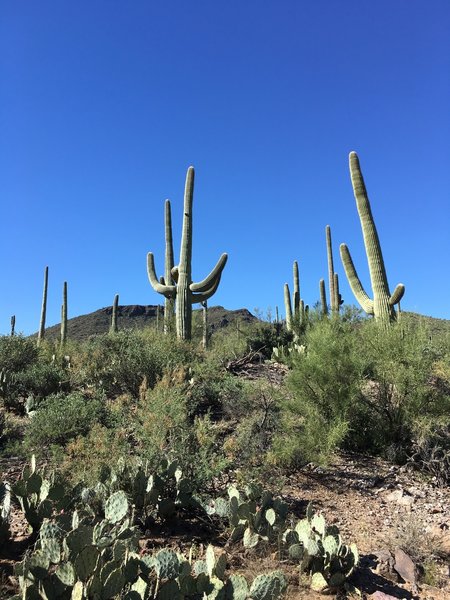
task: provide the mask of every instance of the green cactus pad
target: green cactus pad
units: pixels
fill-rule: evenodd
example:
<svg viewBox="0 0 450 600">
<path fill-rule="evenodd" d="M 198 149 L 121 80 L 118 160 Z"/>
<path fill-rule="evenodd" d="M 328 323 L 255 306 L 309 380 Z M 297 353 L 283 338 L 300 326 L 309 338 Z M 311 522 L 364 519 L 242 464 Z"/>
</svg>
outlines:
<svg viewBox="0 0 450 600">
<path fill-rule="evenodd" d="M 240 575 L 231 575 L 227 581 L 225 588 L 225 600 L 247 600 L 249 591 L 248 585 L 246 580 L 244 576 Z"/>
<path fill-rule="evenodd" d="M 61 549 L 60 544 L 58 540 L 53 538 L 45 538 L 41 540 L 42 549 L 48 556 L 51 563 L 55 564 L 59 563 L 61 556 Z"/>
<path fill-rule="evenodd" d="M 260 540 L 260 536 L 249 528 L 247 528 L 244 533 L 243 539 L 243 543 L 244 547 L 248 548 L 252 548 L 257 546 Z"/>
<path fill-rule="evenodd" d="M 345 574 L 341 573 L 337 572 L 339 573 L 334 573 L 330 578 L 328 582 L 328 586 L 332 588 L 337 588 L 343 585 L 347 578 Z"/>
<path fill-rule="evenodd" d="M 93 536 L 93 528 L 89 526 L 85 525 L 80 525 L 78 528 L 70 532 L 65 539 L 65 541 L 70 551 L 71 555 L 76 555 L 80 553 L 84 547 L 88 546 L 92 544 Z"/>
<path fill-rule="evenodd" d="M 73 586 L 76 580 L 76 576 L 73 564 L 70 561 L 65 563 L 61 563 L 56 570 L 55 574 L 65 586 Z"/>
<path fill-rule="evenodd" d="M 319 593 L 325 590 L 328 586 L 328 583 L 322 574 L 323 573 L 317 572 L 313 574 L 311 581 L 311 589 Z"/>
<path fill-rule="evenodd" d="M 266 511 L 265 516 L 265 517 L 268 523 L 272 526 L 275 524 L 276 518 L 276 514 L 274 510 L 275 509 L 270 508 Z"/>
<path fill-rule="evenodd" d="M 157 596 L 156 595 L 157 600 L 182 600 L 183 597 L 181 593 L 177 582 L 173 580 L 169 580 L 162 585 L 159 590 Z"/>
<path fill-rule="evenodd" d="M 155 557 L 156 561 L 155 568 L 158 578 L 163 579 L 175 579 L 178 577 L 180 565 L 178 555 L 172 550 L 165 549 L 158 552 Z"/>
<path fill-rule="evenodd" d="M 75 585 L 72 591 L 71 600 L 83 600 L 84 596 L 84 587 L 82 582 L 78 581 Z"/>
<path fill-rule="evenodd" d="M 230 505 L 228 501 L 222 498 L 217 498 L 214 503 L 214 505 L 215 513 L 220 517 L 224 518 L 229 516 L 230 510 Z"/>
<path fill-rule="evenodd" d="M 315 514 L 312 518 L 311 523 L 311 527 L 321 536 L 323 536 L 325 532 L 325 520 L 323 516 L 318 514 Z"/>
<path fill-rule="evenodd" d="M 74 567 L 77 575 L 80 580 L 85 581 L 90 577 L 96 568 L 99 557 L 99 552 L 96 547 L 92 546 L 86 546 L 80 553 L 77 557 L 74 562 Z"/>
<path fill-rule="evenodd" d="M 116 596 L 121 592 L 125 584 L 125 578 L 120 568 L 116 568 L 116 569 L 112 571 L 106 580 L 102 592 L 102 600 L 107 600 Z"/>
<path fill-rule="evenodd" d="M 111 495 L 108 499 L 105 504 L 105 518 L 112 523 L 116 523 L 125 517 L 128 511 L 129 506 L 128 501 L 126 495 L 123 491 L 117 491 Z"/>
<path fill-rule="evenodd" d="M 260 575 L 255 578 L 250 588 L 249 595 L 252 600 L 274 600 L 278 599 L 285 589 L 287 585 L 285 577 L 281 572 L 275 572 L 265 575 Z"/>
</svg>

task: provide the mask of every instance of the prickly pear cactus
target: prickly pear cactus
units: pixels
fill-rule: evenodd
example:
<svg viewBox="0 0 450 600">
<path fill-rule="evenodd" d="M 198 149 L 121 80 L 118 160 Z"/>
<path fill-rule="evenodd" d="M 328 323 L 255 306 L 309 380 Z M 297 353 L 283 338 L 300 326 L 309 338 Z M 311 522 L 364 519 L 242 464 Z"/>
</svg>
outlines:
<svg viewBox="0 0 450 600">
<path fill-rule="evenodd" d="M 347 546 L 343 544 L 337 526 L 327 526 L 323 516 L 315 512 L 313 507 L 310 503 L 307 508 L 306 518 L 298 521 L 295 527 L 287 529 L 282 536 L 289 558 L 299 563 L 302 570 L 311 573 L 311 588 L 320 592 L 328 589 L 332 590 L 342 586 L 357 566 L 359 558 L 356 545 Z"/>
</svg>

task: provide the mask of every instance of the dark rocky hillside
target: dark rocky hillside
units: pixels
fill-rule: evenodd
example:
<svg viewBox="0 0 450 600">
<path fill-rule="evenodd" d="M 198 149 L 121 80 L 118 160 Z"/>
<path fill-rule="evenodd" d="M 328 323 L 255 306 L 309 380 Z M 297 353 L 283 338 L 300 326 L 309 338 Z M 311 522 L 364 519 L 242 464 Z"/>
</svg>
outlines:
<svg viewBox="0 0 450 600">
<path fill-rule="evenodd" d="M 110 306 L 85 315 L 78 316 L 68 320 L 68 338 L 74 340 L 83 340 L 92 335 L 104 334 L 108 332 L 111 322 L 112 307 Z M 140 329 L 150 326 L 156 326 L 157 305 L 127 305 L 118 307 L 118 329 Z M 242 323 L 250 323 L 258 319 L 246 309 L 241 309 L 230 311 L 220 306 L 208 307 L 208 319 L 211 331 L 226 327 L 238 321 Z M 60 336 L 60 325 L 58 324 L 46 329 L 46 337 L 50 339 Z M 194 313 L 199 313 L 198 309 Z"/>
</svg>

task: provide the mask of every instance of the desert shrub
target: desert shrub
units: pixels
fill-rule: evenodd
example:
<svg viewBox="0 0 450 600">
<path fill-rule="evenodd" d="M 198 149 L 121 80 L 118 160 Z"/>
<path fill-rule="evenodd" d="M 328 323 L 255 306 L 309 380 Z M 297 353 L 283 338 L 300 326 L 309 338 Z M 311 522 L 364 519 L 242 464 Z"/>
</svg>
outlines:
<svg viewBox="0 0 450 600">
<path fill-rule="evenodd" d="M 341 445 L 348 434 L 354 408 L 360 393 L 361 372 L 358 357 L 354 346 L 355 342 L 353 324 L 335 320 L 324 320 L 307 330 L 304 340 L 306 351 L 295 359 L 293 369 L 288 381 L 289 394 L 282 403 L 281 420 L 281 427 L 274 440 L 273 459 L 285 465 L 316 461 L 322 462 L 327 460 L 335 449 Z"/>
<path fill-rule="evenodd" d="M 68 383 L 68 376 L 65 370 L 60 365 L 55 362 L 48 363 L 41 360 L 20 373 L 16 377 L 16 386 L 19 394 L 25 397 L 32 396 L 36 402 L 38 402 L 48 396 L 56 393 L 67 387 Z"/>
<path fill-rule="evenodd" d="M 186 389 L 186 399 L 188 415 L 192 419 L 196 416 L 203 416 L 207 414 L 214 420 L 216 420 L 225 414 L 230 413 L 230 407 L 238 405 L 242 399 L 242 382 L 232 375 L 226 372 L 223 366 L 213 359 L 207 359 L 207 360 L 193 364 L 190 370 L 190 374 L 189 384 Z"/>
<path fill-rule="evenodd" d="M 28 367 L 37 362 L 39 353 L 34 340 L 25 337 L 21 336 L 0 336 L 0 370 L 4 370 L 16 373 L 24 370 Z"/>
<path fill-rule="evenodd" d="M 28 338 L 21 336 L 0 336 L 0 397 L 6 407 L 12 409 L 21 411 L 23 408 L 23 387 L 20 382 L 20 376 L 22 372 L 37 364 L 39 352 L 34 341 Z"/>
<path fill-rule="evenodd" d="M 207 354 L 222 363 L 232 360 L 245 355 L 247 351 L 247 342 L 245 334 L 246 328 L 244 327 L 234 327 L 232 325 L 226 328 L 220 329 L 212 334 L 211 339 L 210 349 Z"/>
<path fill-rule="evenodd" d="M 266 464 L 266 456 L 271 447 L 273 435 L 278 431 L 280 420 L 280 404 L 284 397 L 283 390 L 272 385 L 268 381 L 246 382 L 241 393 L 241 402 L 230 415 L 238 420 L 235 430 L 227 439 L 224 444 L 224 448 L 227 454 L 241 469 L 255 474 L 255 470 Z"/>
<path fill-rule="evenodd" d="M 193 360 L 193 351 L 189 345 L 178 341 L 169 336 L 165 336 L 152 330 L 137 331 L 133 330 L 124 330 L 111 335 L 96 336 L 87 341 L 80 349 L 79 354 L 73 358 L 73 381 L 75 385 L 90 385 L 102 390 L 109 397 L 125 393 L 129 393 L 137 397 L 144 377 L 151 388 L 166 369 L 170 369 L 182 364 L 186 364 Z"/>
<path fill-rule="evenodd" d="M 442 349 L 435 345 L 425 328 L 412 324 L 408 325 L 400 324 L 387 328 L 378 327 L 375 322 L 367 322 L 358 331 L 358 345 L 360 354 L 363 358 L 364 381 L 361 387 L 361 397 L 353 427 L 362 434 L 365 448 L 373 452 L 380 452 L 391 459 L 404 461 L 408 455 L 416 427 L 424 428 L 424 424 L 431 424 L 448 415 L 450 411 L 450 396 L 448 392 L 450 381 L 445 375 L 435 376 L 435 368 L 442 360 Z M 352 440 L 357 448 L 361 448 L 361 442 L 356 434 Z"/>
<path fill-rule="evenodd" d="M 293 334 L 279 324 L 266 322 L 261 322 L 249 327 L 246 334 L 247 340 L 247 351 L 252 352 L 257 352 L 261 354 L 263 358 L 270 359 L 272 355 L 274 347 L 288 345 L 293 339 Z"/>
<path fill-rule="evenodd" d="M 107 423 L 109 416 L 106 410 L 104 401 L 98 397 L 87 397 L 79 392 L 73 392 L 67 395 L 57 394 L 49 397 L 42 401 L 30 420 L 25 437 L 25 445 L 33 451 L 37 451 L 50 444 L 65 445 L 69 440 L 81 435 L 85 435 L 95 423 Z"/>
<path fill-rule="evenodd" d="M 85 436 L 80 435 L 68 442 L 60 465 L 60 469 L 64 476 L 74 485 L 81 481 L 88 486 L 93 486 L 99 481 L 104 470 L 116 464 L 120 457 L 125 457 L 130 462 L 130 450 L 127 440 L 126 432 L 121 429 L 110 429 L 96 422 Z"/>
<path fill-rule="evenodd" d="M 167 457 L 177 459 L 185 476 L 191 478 L 196 489 L 201 489 L 209 483 L 211 479 L 222 471 L 226 462 L 219 441 L 219 429 L 214 426 L 208 414 L 201 416 L 194 416 L 189 412 L 187 391 L 190 383 L 186 380 L 186 372 L 175 371 L 164 375 L 162 379 L 140 399 L 137 411 L 136 437 L 138 442 L 140 455 L 149 461 L 150 468 L 156 468 L 162 458 Z"/>
</svg>

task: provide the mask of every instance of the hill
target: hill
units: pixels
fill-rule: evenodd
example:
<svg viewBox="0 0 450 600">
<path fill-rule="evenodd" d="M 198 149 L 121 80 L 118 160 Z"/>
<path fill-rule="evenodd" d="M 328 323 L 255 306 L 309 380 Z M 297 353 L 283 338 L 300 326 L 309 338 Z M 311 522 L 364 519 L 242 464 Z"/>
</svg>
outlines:
<svg viewBox="0 0 450 600">
<path fill-rule="evenodd" d="M 90 336 L 107 333 L 110 327 L 111 321 L 112 307 L 109 306 L 88 314 L 75 317 L 68 319 L 67 328 L 67 334 L 69 339 L 80 341 L 86 339 Z M 124 305 L 118 307 L 118 329 L 140 329 L 150 326 L 156 327 L 157 305 Z M 228 310 L 220 306 L 208 307 L 208 320 L 211 331 L 226 327 L 238 321 L 242 323 L 250 323 L 258 319 L 246 309 Z M 49 339 L 54 339 L 60 336 L 60 323 L 46 329 L 45 336 Z M 200 313 L 197 309 L 193 314 Z"/>
</svg>

